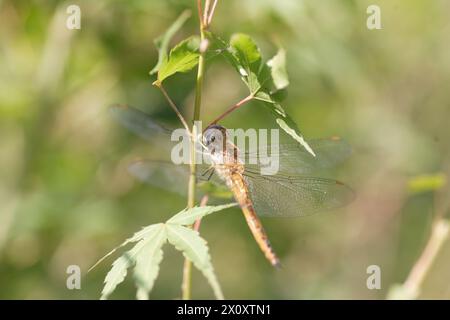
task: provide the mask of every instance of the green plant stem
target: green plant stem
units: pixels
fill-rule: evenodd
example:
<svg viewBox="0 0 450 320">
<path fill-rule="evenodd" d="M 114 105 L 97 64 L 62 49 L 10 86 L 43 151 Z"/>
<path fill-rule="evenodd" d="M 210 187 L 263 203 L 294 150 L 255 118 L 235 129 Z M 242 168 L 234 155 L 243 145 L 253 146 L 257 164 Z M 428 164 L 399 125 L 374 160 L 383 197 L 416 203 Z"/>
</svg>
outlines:
<svg viewBox="0 0 450 320">
<path fill-rule="evenodd" d="M 193 119 L 194 121 L 199 120 L 200 116 L 201 103 L 204 73 L 205 65 L 205 52 L 200 52 L 198 67 L 198 70 L 196 82 L 196 91 L 195 100 L 194 111 L 194 115 Z M 205 34 L 203 29 L 201 29 L 201 42 L 202 44 L 205 40 Z"/>
<path fill-rule="evenodd" d="M 196 155 L 195 151 L 197 135 L 197 128 L 195 124 L 200 118 L 201 103 L 202 97 L 203 82 L 205 66 L 205 54 L 204 50 L 200 52 L 196 83 L 196 91 L 194 109 L 191 143 L 190 168 L 190 174 L 188 192 L 188 208 L 192 208 L 195 204 L 196 182 Z M 192 262 L 185 258 L 183 270 L 182 291 L 182 300 L 191 300 L 191 284 Z M 201 8 L 201 1 L 198 1 L 198 5 L 200 17 L 200 30 L 201 44 L 205 41 L 204 25 L 202 21 Z"/>
<path fill-rule="evenodd" d="M 191 283 L 192 265 L 191 261 L 186 258 L 185 258 L 184 262 L 183 271 L 182 292 L 182 299 L 185 300 L 190 300 L 191 298 Z"/>
</svg>

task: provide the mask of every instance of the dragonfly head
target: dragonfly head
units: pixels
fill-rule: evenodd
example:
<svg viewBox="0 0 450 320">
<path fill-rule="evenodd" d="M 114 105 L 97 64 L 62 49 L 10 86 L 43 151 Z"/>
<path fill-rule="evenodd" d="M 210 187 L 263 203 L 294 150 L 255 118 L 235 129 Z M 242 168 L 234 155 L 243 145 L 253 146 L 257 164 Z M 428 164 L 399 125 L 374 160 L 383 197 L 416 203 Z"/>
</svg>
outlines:
<svg viewBox="0 0 450 320">
<path fill-rule="evenodd" d="M 215 153 L 215 151 L 221 150 L 225 150 L 226 140 L 227 134 L 227 130 L 225 127 L 215 124 L 206 128 L 203 134 L 203 141 L 205 145 L 211 153 Z"/>
</svg>

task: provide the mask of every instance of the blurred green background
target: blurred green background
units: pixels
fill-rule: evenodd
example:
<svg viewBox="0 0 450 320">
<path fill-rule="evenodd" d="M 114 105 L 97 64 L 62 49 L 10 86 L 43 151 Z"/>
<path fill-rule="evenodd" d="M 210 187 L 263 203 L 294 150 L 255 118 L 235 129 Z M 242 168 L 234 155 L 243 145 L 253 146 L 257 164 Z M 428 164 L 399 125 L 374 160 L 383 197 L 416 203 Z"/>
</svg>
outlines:
<svg viewBox="0 0 450 320">
<path fill-rule="evenodd" d="M 263 219 L 269 236 L 283 263 L 282 270 L 274 270 L 259 251 L 238 209 L 231 209 L 205 218 L 200 232 L 209 244 L 214 265 L 226 298 L 279 299 L 384 299 L 391 284 L 403 282 L 426 244 L 433 216 L 448 211 L 448 176 L 450 165 L 450 40 L 450 2 L 445 0 L 323 1 L 221 0 L 211 29 L 226 38 L 235 32 L 245 32 L 255 38 L 268 59 L 280 44 L 287 50 L 287 63 L 291 84 L 285 106 L 307 138 L 341 136 L 351 143 L 354 154 L 332 175 L 351 185 L 358 197 L 351 205 L 336 211 L 299 219 Z M 187 202 L 182 197 L 137 182 L 126 172 L 127 162 L 135 156 L 161 156 L 159 151 L 115 123 L 106 111 L 110 103 L 125 103 L 135 106 L 174 127 L 180 124 L 147 73 L 158 60 L 153 42 L 185 8 L 195 9 L 193 0 L 71 1 L 50 1 L 0 0 L 0 299 L 98 299 L 111 259 L 90 273 L 85 272 L 96 260 L 143 226 L 163 221 L 183 208 Z M 208 65 L 201 118 L 208 121 L 246 95 L 245 87 L 233 70 L 220 58 Z M 151 299 L 179 299 L 183 258 L 178 252 L 166 245 L 165 256 Z M 420 298 L 450 298 L 450 244 L 447 240 L 425 278 Z M 259 103 L 252 103 L 231 115 L 222 124 L 236 128 L 273 126 L 272 116 Z M 166 88 L 188 118 L 192 113 L 195 72 L 177 76 L 167 81 Z M 66 285 L 66 267 L 73 264 L 79 265 L 83 271 L 82 290 L 67 290 Z M 213 298 L 212 290 L 199 272 L 193 271 L 193 298 Z M 66 30 L 67 6 L 71 4 L 79 5 L 82 13 L 81 30 Z M 381 7 L 382 30 L 368 30 L 366 9 L 372 3 Z M 381 266 L 382 290 L 368 290 L 366 268 L 373 264 Z M 110 298 L 134 299 L 135 295 L 132 279 L 127 279 Z M 172 44 L 198 30 L 195 14 L 177 35 Z M 429 188 L 414 185 L 415 176 L 433 175 L 439 182 Z"/>
</svg>

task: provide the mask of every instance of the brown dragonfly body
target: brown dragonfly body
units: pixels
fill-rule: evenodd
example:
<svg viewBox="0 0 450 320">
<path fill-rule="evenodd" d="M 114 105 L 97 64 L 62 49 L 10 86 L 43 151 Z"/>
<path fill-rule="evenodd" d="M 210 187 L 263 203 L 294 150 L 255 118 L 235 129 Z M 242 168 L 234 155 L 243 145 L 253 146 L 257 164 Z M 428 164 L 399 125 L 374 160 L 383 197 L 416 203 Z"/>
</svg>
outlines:
<svg viewBox="0 0 450 320">
<path fill-rule="evenodd" d="M 247 183 L 244 177 L 244 173 L 245 169 L 238 156 L 238 150 L 236 146 L 227 140 L 226 129 L 218 125 L 213 125 L 206 129 L 204 135 L 204 142 L 209 151 L 214 169 L 218 176 L 225 182 L 227 186 L 232 192 L 236 201 L 237 201 L 241 208 L 247 223 L 255 239 L 263 253 L 272 265 L 278 267 L 280 262 L 271 245 L 265 230 L 256 212 L 252 201 Z"/>
</svg>

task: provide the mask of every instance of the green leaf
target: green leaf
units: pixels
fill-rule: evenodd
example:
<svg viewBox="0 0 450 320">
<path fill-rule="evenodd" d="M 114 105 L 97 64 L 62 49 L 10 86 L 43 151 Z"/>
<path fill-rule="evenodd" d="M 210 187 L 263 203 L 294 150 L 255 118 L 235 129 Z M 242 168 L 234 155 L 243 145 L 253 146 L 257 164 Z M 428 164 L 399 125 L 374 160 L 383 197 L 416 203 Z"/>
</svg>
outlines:
<svg viewBox="0 0 450 320">
<path fill-rule="evenodd" d="M 276 89 L 279 90 L 286 88 L 289 84 L 289 81 L 286 68 L 286 53 L 284 49 L 279 49 L 276 55 L 266 63 L 270 67 L 273 83 Z"/>
<path fill-rule="evenodd" d="M 209 49 L 210 52 L 219 52 L 236 70 L 238 73 L 240 68 L 243 68 L 237 57 L 233 52 L 233 50 L 230 45 L 230 44 L 225 41 L 215 34 L 209 31 L 205 31 L 205 34 L 209 41 L 210 42 Z"/>
<path fill-rule="evenodd" d="M 168 224 L 183 225 L 189 225 L 193 224 L 196 220 L 205 216 L 206 215 L 226 209 L 231 207 L 236 206 L 236 203 L 229 204 L 216 206 L 211 206 L 195 207 L 190 209 L 186 209 L 180 212 L 171 218 L 167 222 Z"/>
<path fill-rule="evenodd" d="M 133 265 L 135 260 L 135 256 L 143 244 L 139 243 L 134 247 L 125 253 L 113 262 L 111 269 L 106 276 L 104 282 L 105 284 L 101 294 L 101 299 L 103 300 L 107 299 L 109 295 L 113 292 L 118 285 L 123 282 L 127 274 L 127 269 Z"/>
<path fill-rule="evenodd" d="M 103 287 L 101 299 L 106 300 L 111 293 L 115 290 L 118 284 L 122 283 L 125 278 L 127 274 L 127 270 L 130 266 L 130 262 L 128 260 L 125 256 L 122 256 L 114 262 L 111 269 L 106 276 L 105 281 L 105 286 Z"/>
<path fill-rule="evenodd" d="M 105 285 L 102 291 L 101 299 L 106 299 L 125 278 L 127 274 L 127 269 L 135 265 L 135 278 L 139 279 L 138 283 L 138 297 L 144 299 L 152 287 L 159 270 L 159 264 L 162 258 L 161 246 L 165 243 L 166 239 L 165 229 L 165 225 L 160 223 L 151 225 L 136 233 L 133 237 L 126 240 L 119 248 L 130 242 L 137 242 L 136 245 L 114 261 L 111 269 L 105 278 Z"/>
<path fill-rule="evenodd" d="M 231 56 L 232 62 L 238 70 L 243 80 L 247 85 L 251 93 L 254 94 L 262 87 L 258 77 L 258 73 L 261 65 L 261 54 L 259 48 L 250 36 L 241 33 L 233 34 L 230 40 Z"/>
<path fill-rule="evenodd" d="M 241 78 L 253 94 L 259 90 L 261 86 L 258 78 L 258 74 L 261 63 L 261 56 L 260 51 L 255 42 L 247 35 L 241 33 L 235 34 L 231 37 L 230 43 L 228 43 L 216 35 L 210 32 L 207 32 L 207 37 L 211 43 L 210 47 L 212 51 L 219 51 L 224 58 L 234 67 L 241 77 Z"/>
<path fill-rule="evenodd" d="M 105 284 L 101 294 L 101 300 L 107 299 L 107 298 L 115 289 L 117 285 L 124 281 L 127 273 L 127 269 L 130 267 L 130 263 L 125 256 L 121 256 L 121 257 L 114 261 L 111 269 L 106 276 L 104 282 Z"/>
<path fill-rule="evenodd" d="M 148 299 L 148 294 L 152 289 L 157 276 L 159 272 L 159 265 L 162 261 L 163 255 L 162 247 L 165 243 L 167 239 L 165 228 L 164 226 L 159 226 L 157 231 L 149 235 L 143 240 L 144 244 L 141 250 L 142 254 L 136 255 L 136 265 L 134 269 L 134 277 L 136 281 L 138 289 L 137 292 L 137 298 L 141 300 Z"/>
<path fill-rule="evenodd" d="M 159 224 L 155 224 L 146 227 L 141 230 L 140 231 L 135 233 L 132 237 L 127 239 L 121 244 L 113 249 L 95 263 L 88 271 L 89 272 L 120 248 L 121 248 L 127 245 L 127 244 L 140 241 L 148 235 L 154 233 L 156 229 L 158 229 L 160 225 Z"/>
<path fill-rule="evenodd" d="M 167 58 L 168 47 L 171 40 L 175 34 L 183 25 L 187 21 L 191 15 L 190 10 L 187 10 L 182 13 L 172 25 L 168 28 L 166 32 L 154 40 L 155 45 L 158 50 L 158 61 L 154 68 L 150 72 L 151 75 L 159 71 L 160 67 Z"/>
<path fill-rule="evenodd" d="M 231 47 L 235 50 L 236 55 L 242 65 L 248 68 L 252 66 L 258 67 L 261 60 L 261 54 L 259 48 L 250 36 L 242 33 L 235 33 L 230 39 L 230 43 Z"/>
<path fill-rule="evenodd" d="M 290 117 L 286 113 L 284 117 L 277 117 L 276 120 L 277 124 L 288 134 L 303 146 L 309 153 L 315 157 L 316 156 L 313 150 L 312 149 L 304 139 L 295 123 Z"/>
<path fill-rule="evenodd" d="M 199 57 L 199 50 L 200 40 L 198 36 L 192 36 L 182 41 L 171 50 L 168 58 L 164 59 L 159 69 L 157 83 L 161 83 L 167 78 L 178 72 L 187 72 L 193 69 L 197 65 Z"/>
<path fill-rule="evenodd" d="M 274 115 L 276 123 L 289 135 L 303 146 L 311 155 L 316 156 L 314 152 L 304 138 L 297 125 L 278 102 L 275 101 L 271 95 L 260 90 L 254 98 L 261 101 L 265 103 L 264 104 L 271 112 Z"/>
<path fill-rule="evenodd" d="M 183 226 L 172 224 L 167 224 L 166 227 L 168 241 L 175 246 L 176 249 L 182 252 L 184 256 L 192 262 L 203 274 L 207 279 L 211 286 L 217 299 L 224 299 L 222 291 L 215 275 L 206 241 L 202 238 L 200 236 L 198 232 Z"/>
</svg>

